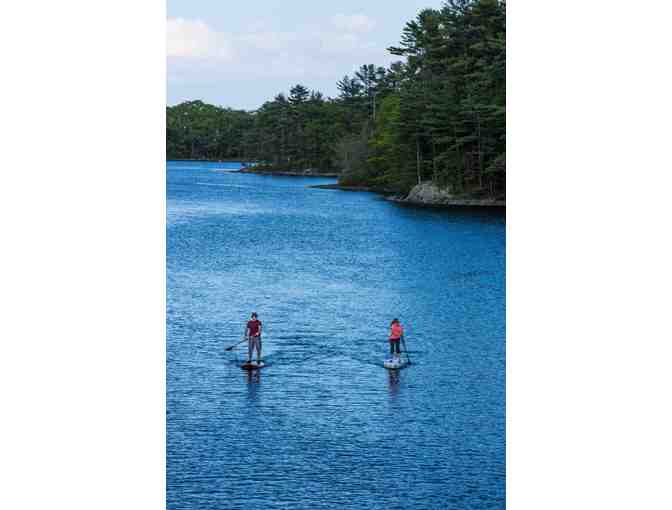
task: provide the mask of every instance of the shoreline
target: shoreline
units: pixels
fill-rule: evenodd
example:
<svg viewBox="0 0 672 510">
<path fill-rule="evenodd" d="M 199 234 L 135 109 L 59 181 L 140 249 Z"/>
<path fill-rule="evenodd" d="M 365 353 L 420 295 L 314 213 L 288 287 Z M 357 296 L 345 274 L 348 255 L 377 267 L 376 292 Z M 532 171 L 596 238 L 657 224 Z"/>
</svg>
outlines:
<svg viewBox="0 0 672 510">
<path fill-rule="evenodd" d="M 242 168 L 231 172 L 235 173 L 239 173 L 263 175 L 296 177 L 312 177 L 333 178 L 337 178 L 341 175 L 337 173 L 317 173 L 301 171 L 258 170 L 251 168 Z"/>
<path fill-rule="evenodd" d="M 172 162 L 170 161 L 181 162 L 197 162 L 204 163 L 202 162 L 215 163 L 253 163 L 257 162 L 253 160 L 229 159 L 182 159 L 166 158 L 166 162 Z"/>
<path fill-rule="evenodd" d="M 491 199 L 483 199 L 457 198 L 434 203 L 412 200 L 399 196 L 397 191 L 373 187 L 363 186 L 351 186 L 336 184 L 310 185 L 309 188 L 334 190 L 354 192 L 369 192 L 378 193 L 384 195 L 383 199 L 400 205 L 418 207 L 441 209 L 448 209 L 458 207 L 477 207 L 500 208 L 506 208 L 506 201 Z"/>
<path fill-rule="evenodd" d="M 394 194 L 396 191 L 379 188 L 366 186 L 355 186 L 341 185 L 337 183 L 332 184 L 327 184 L 315 185 L 307 186 L 310 188 L 335 190 L 357 192 L 370 192 L 379 193 L 387 195 Z"/>
<path fill-rule="evenodd" d="M 392 197 L 386 197 L 385 200 L 402 205 L 416 206 L 432 208 L 474 207 L 506 208 L 506 201 L 491 199 L 480 199 L 458 198 L 446 200 L 441 202 L 431 203 L 413 200 L 409 200 L 405 198 L 396 196 Z"/>
<path fill-rule="evenodd" d="M 382 194 L 384 200 L 404 206 L 409 206 L 438 209 L 448 209 L 458 207 L 471 207 L 506 208 L 506 201 L 493 199 L 459 198 L 445 199 L 440 202 L 429 202 L 413 200 L 400 196 L 398 191 L 373 186 L 347 185 L 333 183 L 307 186 L 308 188 L 334 190 L 352 192 L 368 192 Z M 341 176 L 337 173 L 316 173 L 301 171 L 290 171 L 258 170 L 253 167 L 243 167 L 237 170 L 222 170 L 223 172 L 288 177 L 304 177 L 337 178 Z M 178 160 L 172 159 L 167 161 L 223 162 L 242 162 L 239 160 Z"/>
</svg>

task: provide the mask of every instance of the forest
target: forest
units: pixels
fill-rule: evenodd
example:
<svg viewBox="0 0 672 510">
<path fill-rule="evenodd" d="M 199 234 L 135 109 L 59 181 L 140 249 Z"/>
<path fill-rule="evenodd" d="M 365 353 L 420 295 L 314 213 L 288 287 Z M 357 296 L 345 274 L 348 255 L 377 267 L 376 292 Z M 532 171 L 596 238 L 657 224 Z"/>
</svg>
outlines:
<svg viewBox="0 0 672 510">
<path fill-rule="evenodd" d="M 506 29 L 506 2 L 497 0 L 447 0 L 440 9 L 425 9 L 405 25 L 398 44 L 387 49 L 400 59 L 387 67 L 364 63 L 352 76 L 345 75 L 337 83 L 338 97 L 330 98 L 301 84 L 294 85 L 287 93 L 281 92 L 254 111 L 235 110 L 192 100 L 167 108 L 167 159 L 237 160 L 258 162 L 258 169 L 298 171 L 309 169 L 314 173 L 340 173 L 339 184 L 407 192 L 419 182 L 431 181 L 465 197 L 504 198 L 506 177 L 505 153 Z"/>
</svg>

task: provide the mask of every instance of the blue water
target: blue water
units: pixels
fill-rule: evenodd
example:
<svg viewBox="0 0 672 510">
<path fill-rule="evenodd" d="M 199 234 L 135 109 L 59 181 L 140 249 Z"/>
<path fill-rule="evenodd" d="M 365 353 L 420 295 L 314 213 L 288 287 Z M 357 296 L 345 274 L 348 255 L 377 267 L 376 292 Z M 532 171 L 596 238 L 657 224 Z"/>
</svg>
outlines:
<svg viewBox="0 0 672 510">
<path fill-rule="evenodd" d="M 239 164 L 168 162 L 167 175 L 167 509 L 283 508 L 328 509 L 496 509 L 505 508 L 505 221 L 502 212 L 470 210 L 440 211 L 405 207 L 386 202 L 379 195 L 307 188 L 332 179 L 277 177 L 227 173 Z M 264 356 L 269 366 L 251 375 L 235 364 L 245 353 L 223 349 L 240 340 L 250 311 L 257 311 L 265 327 Z M 404 323 L 412 366 L 397 372 L 381 367 L 389 349 L 385 338 L 390 320 L 396 316 Z"/>
</svg>

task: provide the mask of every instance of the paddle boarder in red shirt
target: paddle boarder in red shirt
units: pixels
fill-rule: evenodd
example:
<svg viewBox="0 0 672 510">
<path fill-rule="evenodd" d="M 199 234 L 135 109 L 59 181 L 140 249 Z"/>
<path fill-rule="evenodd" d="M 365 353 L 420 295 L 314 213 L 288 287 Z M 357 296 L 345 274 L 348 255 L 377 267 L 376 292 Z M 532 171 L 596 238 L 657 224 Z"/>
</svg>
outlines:
<svg viewBox="0 0 672 510">
<path fill-rule="evenodd" d="M 261 363 L 261 351 L 262 347 L 261 343 L 262 323 L 258 319 L 257 313 L 253 312 L 251 315 L 251 320 L 247 322 L 245 333 L 245 336 L 248 341 L 248 356 L 247 363 L 251 362 L 253 351 L 256 350 L 257 354 L 257 363 Z"/>
</svg>

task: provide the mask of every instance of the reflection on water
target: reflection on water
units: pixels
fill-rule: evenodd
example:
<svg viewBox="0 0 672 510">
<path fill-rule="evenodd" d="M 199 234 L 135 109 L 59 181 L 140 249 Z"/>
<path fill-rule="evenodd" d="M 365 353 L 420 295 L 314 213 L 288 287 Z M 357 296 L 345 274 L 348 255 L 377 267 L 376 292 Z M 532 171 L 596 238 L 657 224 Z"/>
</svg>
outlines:
<svg viewBox="0 0 672 510">
<path fill-rule="evenodd" d="M 258 402 L 259 398 L 259 386 L 261 382 L 261 370 L 245 370 L 245 377 L 247 384 L 247 399 L 250 404 Z"/>
<path fill-rule="evenodd" d="M 388 386 L 390 391 L 390 395 L 393 399 L 397 396 L 399 391 L 400 375 L 400 370 L 387 370 L 389 376 L 388 381 Z"/>
</svg>

